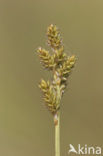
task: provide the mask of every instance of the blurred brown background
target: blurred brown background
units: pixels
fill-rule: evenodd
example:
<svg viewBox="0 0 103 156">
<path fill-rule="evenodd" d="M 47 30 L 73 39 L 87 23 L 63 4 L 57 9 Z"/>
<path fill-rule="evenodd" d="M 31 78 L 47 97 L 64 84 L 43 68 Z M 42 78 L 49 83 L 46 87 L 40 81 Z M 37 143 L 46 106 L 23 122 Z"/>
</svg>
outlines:
<svg viewBox="0 0 103 156">
<path fill-rule="evenodd" d="M 78 58 L 75 68 L 69 80 L 69 86 L 62 100 L 61 117 L 61 156 L 67 156 L 70 142 L 76 147 L 79 143 L 82 145 L 86 144 L 89 146 L 93 145 L 96 146 L 102 146 L 103 140 L 103 66 L 103 0 L 27 0 L 0 0 L 0 156 L 35 156 L 33 155 L 42 156 L 54 156 L 54 130 L 53 119 L 50 113 L 46 110 L 41 97 L 41 93 L 38 87 L 38 83 L 41 78 L 49 79 L 49 72 L 44 70 L 40 64 L 39 59 L 36 53 L 36 49 L 40 46 L 48 48 L 45 43 L 46 39 L 45 33 L 48 25 L 52 23 L 57 25 L 61 30 L 65 45 L 65 49 L 68 54 L 75 54 Z"/>
</svg>

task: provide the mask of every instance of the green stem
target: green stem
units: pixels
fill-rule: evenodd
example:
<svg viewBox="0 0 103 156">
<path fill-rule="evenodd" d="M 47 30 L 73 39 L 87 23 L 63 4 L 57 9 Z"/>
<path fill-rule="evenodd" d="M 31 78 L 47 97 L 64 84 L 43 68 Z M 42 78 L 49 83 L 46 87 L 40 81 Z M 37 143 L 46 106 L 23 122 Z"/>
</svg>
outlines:
<svg viewBox="0 0 103 156">
<path fill-rule="evenodd" d="M 60 156 L 60 113 L 58 110 L 58 114 L 55 115 L 55 121 L 58 121 L 56 122 L 55 123 L 55 156 Z"/>
<path fill-rule="evenodd" d="M 55 132 L 55 156 L 60 156 L 60 110 L 58 110 L 56 114 L 54 116 Z M 60 92 L 60 87 L 58 84 L 56 88 L 57 88 L 57 95 L 56 93 L 57 99 L 57 108 L 61 107 L 60 106 L 60 101 L 61 97 Z"/>
</svg>

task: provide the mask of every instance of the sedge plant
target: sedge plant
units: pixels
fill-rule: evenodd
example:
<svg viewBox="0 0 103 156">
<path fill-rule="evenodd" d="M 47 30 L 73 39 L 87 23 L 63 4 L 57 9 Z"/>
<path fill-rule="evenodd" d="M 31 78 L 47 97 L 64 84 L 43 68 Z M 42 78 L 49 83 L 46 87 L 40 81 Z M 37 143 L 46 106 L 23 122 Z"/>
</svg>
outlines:
<svg viewBox="0 0 103 156">
<path fill-rule="evenodd" d="M 60 109 L 61 105 L 60 102 L 63 95 L 67 86 L 67 81 L 72 69 L 74 66 L 76 59 L 74 55 L 70 56 L 67 55 L 64 51 L 64 47 L 60 33 L 60 32 L 56 25 L 51 24 L 47 29 L 47 42 L 50 48 L 51 48 L 51 52 L 40 47 L 37 50 L 37 51 L 39 55 L 40 61 L 45 68 L 46 69 L 52 72 L 52 76 L 53 74 L 51 81 L 47 81 L 43 79 L 41 79 L 39 86 L 43 94 L 43 98 L 45 102 L 45 105 L 52 115 L 54 120 L 55 132 L 55 156 L 60 156 Z"/>
</svg>

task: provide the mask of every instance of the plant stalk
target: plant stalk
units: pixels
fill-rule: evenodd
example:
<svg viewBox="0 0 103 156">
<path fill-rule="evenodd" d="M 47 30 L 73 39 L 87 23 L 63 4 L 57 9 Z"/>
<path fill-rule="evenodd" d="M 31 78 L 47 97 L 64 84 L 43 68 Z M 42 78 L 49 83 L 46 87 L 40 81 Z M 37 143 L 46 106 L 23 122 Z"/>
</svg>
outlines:
<svg viewBox="0 0 103 156">
<path fill-rule="evenodd" d="M 60 111 L 58 111 L 58 113 L 54 116 L 55 120 L 54 118 L 55 123 L 54 121 L 55 125 L 55 156 L 60 156 Z"/>
</svg>

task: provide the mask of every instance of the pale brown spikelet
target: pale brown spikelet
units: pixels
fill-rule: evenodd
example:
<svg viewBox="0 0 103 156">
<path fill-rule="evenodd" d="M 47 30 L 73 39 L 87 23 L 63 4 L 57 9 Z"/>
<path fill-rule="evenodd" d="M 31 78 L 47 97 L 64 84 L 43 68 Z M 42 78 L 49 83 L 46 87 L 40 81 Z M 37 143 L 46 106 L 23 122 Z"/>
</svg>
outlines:
<svg viewBox="0 0 103 156">
<path fill-rule="evenodd" d="M 56 25 L 51 24 L 48 28 L 47 30 L 47 34 L 48 40 L 47 41 L 50 47 L 54 49 L 59 49 L 61 47 L 62 43 L 62 41 L 59 30 Z"/>
<path fill-rule="evenodd" d="M 42 79 L 39 85 L 40 88 L 43 93 L 43 98 L 48 109 L 52 114 L 55 114 L 59 108 L 58 107 L 56 100 L 56 95 L 55 91 L 53 87 L 53 84 L 52 86 L 48 80 L 46 83 L 46 81 Z"/>
<path fill-rule="evenodd" d="M 62 80 L 63 77 L 67 78 L 68 77 L 70 73 L 72 68 L 74 67 L 75 61 L 76 60 L 74 55 L 70 57 L 69 57 L 64 61 L 62 65 L 59 66 L 61 67 L 57 69 L 58 74 L 59 74 Z"/>
<path fill-rule="evenodd" d="M 54 56 L 55 54 L 55 59 L 56 65 L 58 65 L 62 63 L 65 59 L 66 57 L 66 53 L 64 53 L 64 46 L 62 46 L 57 50 L 56 48 L 55 52 Z"/>
<path fill-rule="evenodd" d="M 49 52 L 49 51 L 46 50 L 40 47 L 39 49 L 38 47 L 37 53 L 38 51 L 41 62 L 45 68 L 52 69 L 53 69 L 54 65 L 55 66 L 54 58 L 53 54 L 52 57 Z"/>
<path fill-rule="evenodd" d="M 59 66 L 61 67 L 57 69 L 58 74 L 61 80 L 61 85 L 62 87 L 61 86 L 63 93 L 64 91 L 64 90 L 67 84 L 67 80 L 69 75 L 70 75 L 71 71 L 74 66 L 76 59 L 74 55 L 72 55 L 72 56 L 67 58 L 63 63 L 63 64 Z"/>
</svg>

